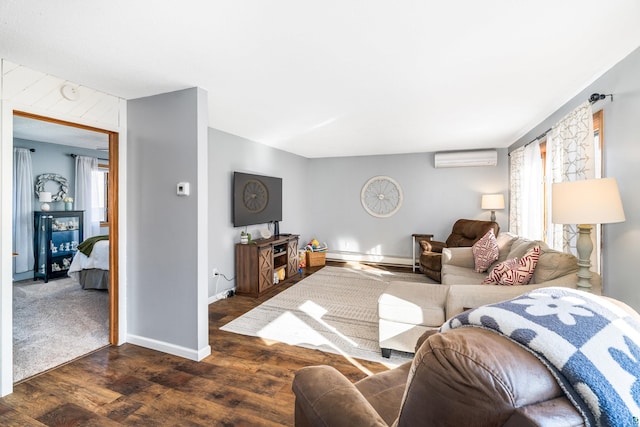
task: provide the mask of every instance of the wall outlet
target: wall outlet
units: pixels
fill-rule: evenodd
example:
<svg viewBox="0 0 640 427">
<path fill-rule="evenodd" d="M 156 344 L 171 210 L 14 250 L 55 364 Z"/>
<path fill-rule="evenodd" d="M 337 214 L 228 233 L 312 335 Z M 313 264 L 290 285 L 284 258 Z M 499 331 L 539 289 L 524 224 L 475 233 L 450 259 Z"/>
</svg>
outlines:
<svg viewBox="0 0 640 427">
<path fill-rule="evenodd" d="M 219 270 L 218 272 L 217 268 L 213 268 L 212 275 L 215 277 L 219 275 Z"/>
</svg>

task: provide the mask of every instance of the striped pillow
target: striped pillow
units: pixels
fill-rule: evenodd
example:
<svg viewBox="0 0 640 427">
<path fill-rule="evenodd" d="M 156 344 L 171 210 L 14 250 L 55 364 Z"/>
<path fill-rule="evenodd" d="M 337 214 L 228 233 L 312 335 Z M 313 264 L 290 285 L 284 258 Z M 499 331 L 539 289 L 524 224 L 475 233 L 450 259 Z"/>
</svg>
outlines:
<svg viewBox="0 0 640 427">
<path fill-rule="evenodd" d="M 492 228 L 487 233 L 472 246 L 472 252 L 474 257 L 475 271 L 479 273 L 485 272 L 490 267 L 492 263 L 498 259 L 499 255 L 499 248 Z"/>
<path fill-rule="evenodd" d="M 496 265 L 490 273 L 481 284 L 514 285 L 524 285 L 528 284 L 532 277 L 540 255 L 540 247 L 536 246 L 531 249 L 518 261 L 517 258 L 509 259 Z"/>
</svg>

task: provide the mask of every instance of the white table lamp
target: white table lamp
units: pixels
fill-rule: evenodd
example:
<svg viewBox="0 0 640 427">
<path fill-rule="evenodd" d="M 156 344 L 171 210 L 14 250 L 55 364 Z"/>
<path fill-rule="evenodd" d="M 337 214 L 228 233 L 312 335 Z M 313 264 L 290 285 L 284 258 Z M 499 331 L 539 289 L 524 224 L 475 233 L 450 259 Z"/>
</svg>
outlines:
<svg viewBox="0 0 640 427">
<path fill-rule="evenodd" d="M 496 220 L 495 210 L 501 209 L 505 209 L 505 203 L 503 194 L 487 194 L 482 196 L 481 207 L 482 209 L 491 210 L 491 215 L 490 219 L 495 222 Z"/>
<path fill-rule="evenodd" d="M 590 289 L 592 275 L 590 271 L 591 264 L 590 259 L 593 246 L 590 235 L 593 224 L 600 224 L 622 222 L 626 220 L 616 180 L 612 178 L 602 178 L 552 184 L 552 222 L 556 224 L 577 224 L 579 234 L 576 246 L 579 259 L 578 263 L 579 269 L 577 274 L 579 278 L 577 286 Z"/>
<path fill-rule="evenodd" d="M 44 211 L 49 211 L 50 207 L 49 203 L 52 202 L 52 196 L 51 192 L 40 192 L 39 195 L 39 202 L 41 202 L 41 210 Z"/>
</svg>

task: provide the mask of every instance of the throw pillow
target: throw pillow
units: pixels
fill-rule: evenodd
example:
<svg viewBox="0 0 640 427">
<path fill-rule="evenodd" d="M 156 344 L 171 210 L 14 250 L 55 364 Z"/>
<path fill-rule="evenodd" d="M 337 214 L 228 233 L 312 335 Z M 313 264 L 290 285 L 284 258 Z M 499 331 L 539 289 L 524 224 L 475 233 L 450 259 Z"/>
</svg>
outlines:
<svg viewBox="0 0 640 427">
<path fill-rule="evenodd" d="M 489 275 L 483 280 L 482 284 L 513 285 L 524 285 L 528 284 L 532 277 L 540 255 L 540 247 L 536 246 L 531 249 L 519 260 L 516 258 L 509 259 L 495 266 Z"/>
<path fill-rule="evenodd" d="M 472 252 L 474 256 L 475 271 L 479 273 L 485 272 L 493 262 L 497 260 L 499 255 L 499 249 L 496 238 L 492 229 L 491 229 L 480 239 L 472 246 Z"/>
</svg>

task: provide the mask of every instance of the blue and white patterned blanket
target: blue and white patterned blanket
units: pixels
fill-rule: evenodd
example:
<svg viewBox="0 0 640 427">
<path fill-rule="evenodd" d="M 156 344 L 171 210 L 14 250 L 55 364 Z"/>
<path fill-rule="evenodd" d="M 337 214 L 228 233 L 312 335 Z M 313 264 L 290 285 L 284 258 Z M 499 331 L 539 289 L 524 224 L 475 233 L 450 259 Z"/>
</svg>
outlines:
<svg viewBox="0 0 640 427">
<path fill-rule="evenodd" d="M 609 426 L 637 426 L 640 415 L 640 322 L 624 310 L 608 300 L 583 291 L 568 288 L 552 287 L 532 291 L 510 300 L 473 309 L 450 319 L 441 327 L 441 331 L 461 327 L 475 326 L 495 331 L 523 346 L 539 358 L 553 373 L 567 396 L 584 417 L 586 425 Z"/>
</svg>

